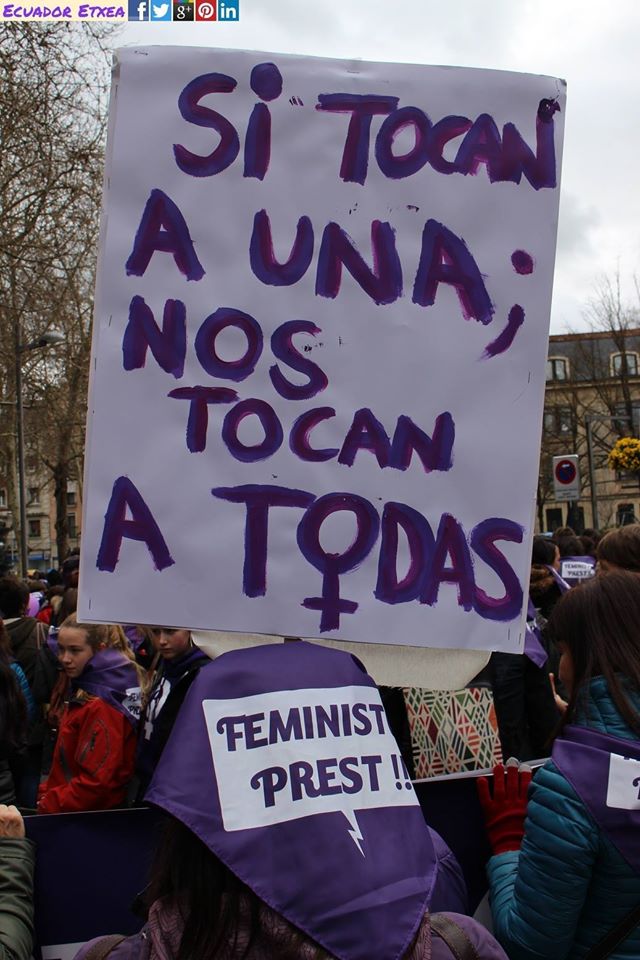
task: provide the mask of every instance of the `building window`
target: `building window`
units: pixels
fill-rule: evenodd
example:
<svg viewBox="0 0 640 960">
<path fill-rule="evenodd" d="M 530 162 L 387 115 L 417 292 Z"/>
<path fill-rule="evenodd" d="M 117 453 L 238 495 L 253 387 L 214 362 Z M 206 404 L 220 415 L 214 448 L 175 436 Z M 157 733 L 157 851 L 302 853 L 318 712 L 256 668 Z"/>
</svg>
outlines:
<svg viewBox="0 0 640 960">
<path fill-rule="evenodd" d="M 562 508 L 550 508 L 546 510 L 546 515 L 547 529 L 550 531 L 554 531 L 563 525 Z"/>
<path fill-rule="evenodd" d="M 31 505 L 36 505 L 40 503 L 40 492 L 38 487 L 28 487 L 28 503 Z"/>
<path fill-rule="evenodd" d="M 76 538 L 77 536 L 76 518 L 75 514 L 69 514 L 67 517 L 68 530 L 68 534 L 70 538 Z"/>
<path fill-rule="evenodd" d="M 546 378 L 547 382 L 552 381 L 566 381 L 568 378 L 568 361 L 564 358 L 553 357 L 547 359 L 546 370 Z"/>
<path fill-rule="evenodd" d="M 611 355 L 611 375 L 615 377 L 634 376 L 638 376 L 638 354 L 634 352 L 626 352 L 624 353 L 616 353 Z"/>
<path fill-rule="evenodd" d="M 76 497 L 76 491 L 72 490 L 67 490 L 67 502 L 68 506 L 75 506 L 77 502 Z"/>
<path fill-rule="evenodd" d="M 33 519 L 28 521 L 28 528 L 29 536 L 35 538 L 39 538 L 41 535 L 41 523 L 40 519 Z"/>
<path fill-rule="evenodd" d="M 564 435 L 572 433 L 573 429 L 573 412 L 571 407 L 563 406 L 545 408 L 544 415 L 543 425 L 545 433 L 556 435 Z"/>
<path fill-rule="evenodd" d="M 617 507 L 616 522 L 618 526 L 633 524 L 636 522 L 634 505 L 633 503 L 620 503 Z"/>
<path fill-rule="evenodd" d="M 640 435 L 640 401 L 635 400 L 631 402 L 631 423 L 628 418 L 629 417 L 628 406 L 624 403 L 617 403 L 614 409 L 614 413 L 616 417 L 625 418 L 614 421 L 614 429 L 622 436 L 632 433 L 635 437 Z"/>
<path fill-rule="evenodd" d="M 5 488 L 0 488 L 0 508 L 6 508 L 7 504 L 7 493 Z"/>
<path fill-rule="evenodd" d="M 583 507 L 578 506 L 574 503 L 569 505 L 567 515 L 567 525 L 571 527 L 575 530 L 577 535 L 581 535 L 585 528 L 585 524 L 584 511 Z"/>
</svg>

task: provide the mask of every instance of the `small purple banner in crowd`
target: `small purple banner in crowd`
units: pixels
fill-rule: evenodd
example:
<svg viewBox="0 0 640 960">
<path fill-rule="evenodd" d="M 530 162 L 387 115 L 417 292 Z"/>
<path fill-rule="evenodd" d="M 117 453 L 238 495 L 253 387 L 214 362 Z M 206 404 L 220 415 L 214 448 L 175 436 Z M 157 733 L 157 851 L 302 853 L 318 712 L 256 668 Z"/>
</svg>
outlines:
<svg viewBox="0 0 640 960">
<path fill-rule="evenodd" d="M 635 741 L 621 739 L 580 727 L 568 726 L 554 744 L 552 759 L 577 792 L 600 828 L 635 872 L 640 874 L 640 745 Z"/>
<path fill-rule="evenodd" d="M 596 567 L 596 560 L 594 557 L 586 556 L 572 556 L 566 557 L 561 560 L 560 577 L 571 587 L 575 586 L 584 581 L 594 576 Z"/>
</svg>

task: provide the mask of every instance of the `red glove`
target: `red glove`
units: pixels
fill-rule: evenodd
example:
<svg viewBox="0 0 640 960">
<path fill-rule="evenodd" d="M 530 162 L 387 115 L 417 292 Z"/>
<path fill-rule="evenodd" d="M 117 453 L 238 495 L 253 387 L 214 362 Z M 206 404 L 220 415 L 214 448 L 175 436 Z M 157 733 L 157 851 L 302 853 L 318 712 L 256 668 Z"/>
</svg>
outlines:
<svg viewBox="0 0 640 960">
<path fill-rule="evenodd" d="M 494 854 L 519 850 L 524 833 L 524 824 L 527 802 L 527 791 L 532 775 L 530 770 L 520 770 L 516 764 L 505 767 L 501 764 L 494 767 L 493 774 L 493 796 L 491 795 L 487 777 L 481 777 L 478 781 L 478 793 L 485 820 L 488 837 Z"/>
</svg>

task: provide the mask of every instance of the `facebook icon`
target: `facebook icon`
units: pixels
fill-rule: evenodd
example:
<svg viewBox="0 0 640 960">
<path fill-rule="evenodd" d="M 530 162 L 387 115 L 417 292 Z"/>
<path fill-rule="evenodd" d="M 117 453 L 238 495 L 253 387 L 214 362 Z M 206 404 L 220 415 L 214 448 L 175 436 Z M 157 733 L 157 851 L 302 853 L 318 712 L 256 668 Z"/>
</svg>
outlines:
<svg viewBox="0 0 640 960">
<path fill-rule="evenodd" d="M 149 7 L 148 0 L 128 0 L 128 21 L 145 21 L 149 19 Z"/>
</svg>

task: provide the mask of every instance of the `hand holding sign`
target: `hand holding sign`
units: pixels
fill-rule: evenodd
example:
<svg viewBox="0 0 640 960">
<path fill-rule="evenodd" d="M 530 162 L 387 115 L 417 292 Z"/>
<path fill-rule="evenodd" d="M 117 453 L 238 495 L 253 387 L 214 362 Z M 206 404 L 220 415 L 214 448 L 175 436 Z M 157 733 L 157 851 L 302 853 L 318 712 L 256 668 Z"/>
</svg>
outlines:
<svg viewBox="0 0 640 960">
<path fill-rule="evenodd" d="M 13 805 L 0 804 L 0 838 L 25 838 L 25 833 L 24 822 L 22 816 L 17 808 Z"/>
<path fill-rule="evenodd" d="M 532 775 L 531 768 L 520 768 L 517 761 L 511 758 L 507 763 L 506 768 L 501 764 L 495 766 L 493 772 L 493 788 L 491 792 L 486 776 L 479 778 L 477 786 L 481 805 L 484 813 L 487 832 L 494 854 L 502 853 L 519 849 L 524 835 L 524 821 L 526 812 L 527 792 Z"/>
</svg>

